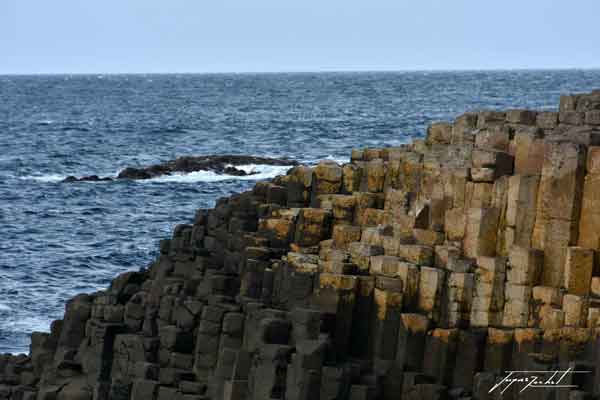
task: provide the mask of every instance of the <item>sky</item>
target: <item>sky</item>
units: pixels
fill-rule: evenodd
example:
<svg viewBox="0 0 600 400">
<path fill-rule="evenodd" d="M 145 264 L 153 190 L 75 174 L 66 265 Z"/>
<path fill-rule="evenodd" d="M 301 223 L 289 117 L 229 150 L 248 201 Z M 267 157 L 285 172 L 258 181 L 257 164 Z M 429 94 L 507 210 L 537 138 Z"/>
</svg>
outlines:
<svg viewBox="0 0 600 400">
<path fill-rule="evenodd" d="M 600 68 L 599 0 L 293 0 L 0 0 L 0 74 L 72 73 L 255 72 L 377 70 L 534 69 L 541 68 Z"/>
</svg>

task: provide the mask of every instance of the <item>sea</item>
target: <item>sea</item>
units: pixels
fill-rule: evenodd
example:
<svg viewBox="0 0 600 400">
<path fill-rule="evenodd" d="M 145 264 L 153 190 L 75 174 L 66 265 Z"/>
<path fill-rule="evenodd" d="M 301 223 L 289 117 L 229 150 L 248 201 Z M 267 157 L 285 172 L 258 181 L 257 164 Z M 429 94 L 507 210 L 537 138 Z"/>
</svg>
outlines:
<svg viewBox="0 0 600 400">
<path fill-rule="evenodd" d="M 66 300 L 79 293 L 104 289 L 117 274 L 147 266 L 157 254 L 158 240 L 169 236 L 175 225 L 190 222 L 197 208 L 212 206 L 217 198 L 252 188 L 256 180 L 267 179 L 286 172 L 287 168 L 252 164 L 243 168 L 257 173 L 247 178 L 200 172 L 139 181 L 60 183 L 68 175 L 116 176 L 126 166 L 144 166 L 186 155 L 241 154 L 290 158 L 311 165 L 324 158 L 347 163 L 352 148 L 399 145 L 423 136 L 430 122 L 450 120 L 463 112 L 484 109 L 528 108 L 556 111 L 560 95 L 600 88 L 600 70 L 525 70 L 521 71 L 309 73 L 140 75 L 76 75 L 0 76 L 0 353 L 29 353 L 29 336 L 32 331 L 47 331 L 52 320 L 63 316 Z"/>
</svg>

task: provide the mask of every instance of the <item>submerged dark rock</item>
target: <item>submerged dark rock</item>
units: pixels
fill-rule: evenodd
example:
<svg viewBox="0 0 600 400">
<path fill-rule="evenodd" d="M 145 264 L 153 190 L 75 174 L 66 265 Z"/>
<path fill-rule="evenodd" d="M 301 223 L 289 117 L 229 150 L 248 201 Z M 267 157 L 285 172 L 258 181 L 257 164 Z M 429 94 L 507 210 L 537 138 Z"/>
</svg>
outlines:
<svg viewBox="0 0 600 400">
<path fill-rule="evenodd" d="M 122 170 L 118 175 L 116 179 L 120 179 L 143 180 L 176 173 L 189 173 L 199 171 L 211 171 L 219 174 L 223 174 L 235 176 L 244 176 L 257 174 L 254 172 L 247 172 L 241 169 L 235 167 L 254 164 L 258 165 L 291 166 L 299 165 L 296 161 L 288 159 L 282 159 L 241 155 L 209 155 L 207 156 L 188 156 L 180 157 L 164 163 L 139 168 L 133 167 L 128 167 Z M 63 182 L 98 181 L 108 181 L 113 179 L 109 177 L 100 177 L 96 175 L 80 177 L 68 176 Z"/>
<path fill-rule="evenodd" d="M 92 175 L 88 176 L 84 176 L 79 178 L 74 176 L 69 176 L 62 181 L 63 182 L 71 183 L 72 182 L 93 182 L 108 181 L 112 181 L 113 179 L 109 177 L 100 177 L 97 175 Z"/>
</svg>

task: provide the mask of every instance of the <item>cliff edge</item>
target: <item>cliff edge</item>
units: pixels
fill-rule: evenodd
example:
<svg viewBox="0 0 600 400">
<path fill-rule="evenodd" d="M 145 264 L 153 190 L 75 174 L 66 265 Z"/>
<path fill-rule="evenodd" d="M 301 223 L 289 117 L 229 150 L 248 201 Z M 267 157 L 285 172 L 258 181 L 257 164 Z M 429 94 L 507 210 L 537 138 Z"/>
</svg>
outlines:
<svg viewBox="0 0 600 400">
<path fill-rule="evenodd" d="M 499 399 L 584 399 L 600 396 L 600 126 L 600 90 L 593 93 L 561 97 L 559 112 L 539 112 L 526 110 L 490 111 L 462 114 L 452 123 L 431 124 L 425 138 L 400 147 L 354 150 L 349 164 L 323 162 L 314 167 L 298 166 L 269 182 L 260 182 L 250 191 L 218 200 L 214 209 L 199 209 L 192 224 L 176 226 L 172 238 L 161 242 L 160 254 L 149 269 L 119 275 L 105 291 L 77 296 L 67 303 L 64 319 L 53 322 L 50 333 L 33 333 L 30 355 L 0 355 L 0 399 L 23 400 L 252 400 Z M 551 371 L 571 369 L 582 373 L 566 375 L 561 383 L 570 387 L 527 390 L 515 384 L 502 393 L 492 389 L 510 370 Z"/>
</svg>

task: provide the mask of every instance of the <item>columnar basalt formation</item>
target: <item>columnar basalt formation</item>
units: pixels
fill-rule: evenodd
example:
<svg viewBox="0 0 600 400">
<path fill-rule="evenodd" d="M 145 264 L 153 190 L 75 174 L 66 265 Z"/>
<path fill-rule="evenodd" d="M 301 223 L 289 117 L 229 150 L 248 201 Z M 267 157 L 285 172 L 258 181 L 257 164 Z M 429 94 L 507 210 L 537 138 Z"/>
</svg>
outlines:
<svg viewBox="0 0 600 400">
<path fill-rule="evenodd" d="M 349 164 L 323 162 L 314 167 L 298 166 L 269 182 L 258 182 L 253 190 L 218 200 L 214 209 L 198 211 L 192 224 L 176 226 L 172 238 L 161 242 L 160 255 L 148 269 L 119 275 L 106 291 L 76 297 L 67 304 L 64 320 L 53 322 L 50 333 L 33 333 L 30 355 L 0 357 L 0 399 L 122 400 L 252 400 L 499 399 L 501 393 L 489 390 L 511 370 L 550 371 L 572 369 L 590 372 L 568 375 L 562 383 L 574 388 L 521 391 L 517 384 L 502 394 L 505 399 L 581 399 L 600 396 L 600 187 L 600 90 L 584 95 L 562 96 L 558 112 L 518 110 L 466 113 L 451 123 L 431 124 L 425 138 L 400 147 L 354 150 Z"/>
</svg>

